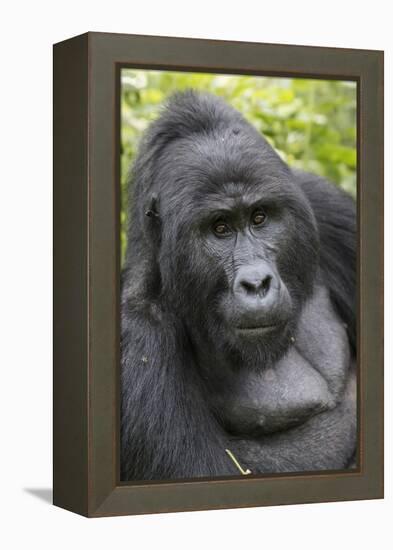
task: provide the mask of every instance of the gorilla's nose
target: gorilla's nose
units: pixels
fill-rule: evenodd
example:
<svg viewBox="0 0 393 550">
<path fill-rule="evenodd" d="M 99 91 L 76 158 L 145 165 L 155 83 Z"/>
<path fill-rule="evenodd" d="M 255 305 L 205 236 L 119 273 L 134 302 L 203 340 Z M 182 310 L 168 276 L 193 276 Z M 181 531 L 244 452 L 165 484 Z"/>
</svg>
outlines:
<svg viewBox="0 0 393 550">
<path fill-rule="evenodd" d="M 249 302 L 250 305 L 257 302 L 265 301 L 270 295 L 275 294 L 274 290 L 277 289 L 276 278 L 272 269 L 267 263 L 264 262 L 257 265 L 251 266 L 244 266 L 239 269 L 234 282 L 234 292 L 242 301 Z"/>
<path fill-rule="evenodd" d="M 261 297 L 265 296 L 269 290 L 272 277 L 271 275 L 267 275 L 262 278 L 255 272 L 255 275 L 251 274 L 246 277 L 242 278 L 238 283 L 247 294 L 255 294 Z"/>
</svg>

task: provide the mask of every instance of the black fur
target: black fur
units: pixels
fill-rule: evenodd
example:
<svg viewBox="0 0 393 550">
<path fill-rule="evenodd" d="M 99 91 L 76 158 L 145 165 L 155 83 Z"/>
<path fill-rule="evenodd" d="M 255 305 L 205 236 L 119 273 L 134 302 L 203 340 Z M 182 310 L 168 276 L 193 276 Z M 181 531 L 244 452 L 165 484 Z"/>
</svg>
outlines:
<svg viewBox="0 0 393 550">
<path fill-rule="evenodd" d="M 225 450 L 230 449 L 242 465 L 255 473 L 347 468 L 356 448 L 356 400 L 354 396 L 356 333 L 355 292 L 355 209 L 352 199 L 324 180 L 306 173 L 291 171 L 256 130 L 244 120 L 240 114 L 216 97 L 191 91 L 173 96 L 158 120 L 152 124 L 143 139 L 133 170 L 130 200 L 131 207 L 126 258 L 122 275 L 121 396 L 121 480 L 183 478 L 240 474 Z M 240 230 L 222 238 L 213 234 L 214 212 L 230 204 Z M 246 219 L 246 201 L 260 200 L 267 220 L 259 229 Z M 245 288 L 256 274 L 266 281 L 268 298 Z"/>
</svg>

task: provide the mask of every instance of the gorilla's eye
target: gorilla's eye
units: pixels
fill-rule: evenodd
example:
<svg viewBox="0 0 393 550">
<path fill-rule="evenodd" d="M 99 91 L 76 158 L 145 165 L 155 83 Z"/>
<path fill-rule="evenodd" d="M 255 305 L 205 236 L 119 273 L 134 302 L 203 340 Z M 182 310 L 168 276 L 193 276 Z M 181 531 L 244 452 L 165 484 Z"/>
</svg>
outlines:
<svg viewBox="0 0 393 550">
<path fill-rule="evenodd" d="M 229 226 L 225 222 L 221 221 L 217 221 L 213 226 L 213 230 L 216 235 L 221 236 L 226 236 L 230 234 L 231 234 L 231 230 Z"/>
<path fill-rule="evenodd" d="M 255 212 L 252 217 L 252 224 L 255 226 L 259 226 L 263 224 L 266 220 L 267 216 L 266 215 L 262 210 L 259 210 Z"/>
</svg>

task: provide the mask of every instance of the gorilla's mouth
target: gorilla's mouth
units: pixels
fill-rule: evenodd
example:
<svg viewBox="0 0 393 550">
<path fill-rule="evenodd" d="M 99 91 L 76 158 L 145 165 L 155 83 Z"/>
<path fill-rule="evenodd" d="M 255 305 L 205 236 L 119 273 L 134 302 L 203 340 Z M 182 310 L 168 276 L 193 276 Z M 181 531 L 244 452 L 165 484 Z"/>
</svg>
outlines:
<svg viewBox="0 0 393 550">
<path fill-rule="evenodd" d="M 269 325 L 252 326 L 248 327 L 235 327 L 235 330 L 240 333 L 262 333 L 269 332 L 278 328 L 279 324 L 273 324 Z"/>
<path fill-rule="evenodd" d="M 266 324 L 257 325 L 237 326 L 234 327 L 235 331 L 240 334 L 259 334 L 271 332 L 278 329 L 282 330 L 288 322 L 283 320 L 282 322 L 278 322 Z"/>
</svg>

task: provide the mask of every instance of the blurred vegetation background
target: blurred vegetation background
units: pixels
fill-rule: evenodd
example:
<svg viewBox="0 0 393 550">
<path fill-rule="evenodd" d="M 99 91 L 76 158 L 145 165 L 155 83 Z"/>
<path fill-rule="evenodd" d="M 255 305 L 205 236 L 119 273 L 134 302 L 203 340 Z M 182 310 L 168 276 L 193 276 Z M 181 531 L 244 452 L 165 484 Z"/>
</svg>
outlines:
<svg viewBox="0 0 393 550">
<path fill-rule="evenodd" d="M 171 93 L 189 88 L 207 91 L 220 96 L 237 109 L 259 130 L 288 164 L 325 177 L 355 197 L 356 193 L 356 86 L 355 82 L 311 79 L 299 79 L 159 71 L 123 69 L 121 76 L 121 249 L 123 258 L 126 245 L 127 189 L 131 167 L 137 152 L 139 139 L 151 121 L 159 115 L 162 104 Z"/>
</svg>

